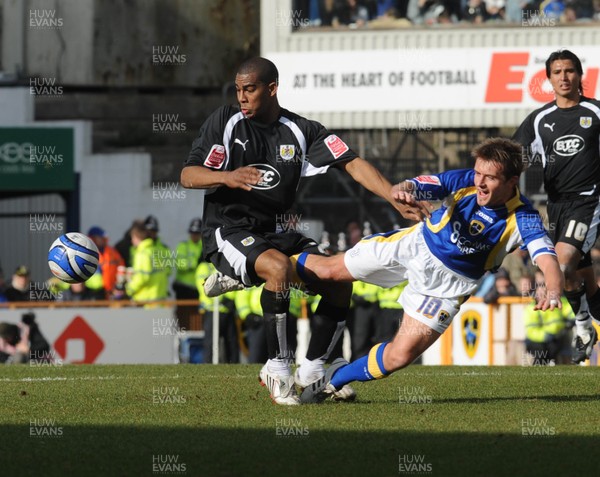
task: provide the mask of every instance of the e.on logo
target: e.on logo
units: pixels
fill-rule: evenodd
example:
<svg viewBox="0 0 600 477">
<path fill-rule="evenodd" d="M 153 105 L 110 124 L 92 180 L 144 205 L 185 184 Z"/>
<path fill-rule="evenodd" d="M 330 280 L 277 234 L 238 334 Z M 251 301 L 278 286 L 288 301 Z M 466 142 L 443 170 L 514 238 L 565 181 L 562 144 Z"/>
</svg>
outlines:
<svg viewBox="0 0 600 477">
<path fill-rule="evenodd" d="M 105 347 L 104 342 L 89 324 L 81 316 L 76 316 L 54 342 L 54 349 L 61 357 L 63 361 L 75 364 L 93 364 L 97 358 Z M 80 348 L 83 344 L 83 350 Z"/>
<path fill-rule="evenodd" d="M 527 85 L 527 93 L 533 100 L 542 103 L 554 101 L 554 92 L 543 90 L 541 86 L 546 79 L 545 64 L 529 78 L 525 78 L 530 57 L 530 53 L 526 52 L 499 52 L 492 55 L 485 98 L 485 103 L 521 103 L 523 99 L 523 86 Z M 588 68 L 584 73 L 583 87 L 586 92 L 596 92 L 599 68 Z"/>
</svg>

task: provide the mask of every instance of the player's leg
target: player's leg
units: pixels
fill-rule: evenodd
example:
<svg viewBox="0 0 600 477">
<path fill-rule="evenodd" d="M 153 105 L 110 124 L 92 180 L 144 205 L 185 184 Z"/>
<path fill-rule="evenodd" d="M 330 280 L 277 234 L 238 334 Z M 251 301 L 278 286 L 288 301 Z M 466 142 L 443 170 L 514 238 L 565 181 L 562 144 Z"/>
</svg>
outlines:
<svg viewBox="0 0 600 477">
<path fill-rule="evenodd" d="M 267 340 L 268 359 L 259 376 L 262 384 L 267 385 L 273 400 L 279 404 L 299 404 L 290 369 L 290 359 L 293 353 L 288 349 L 286 331 L 286 320 L 289 307 L 289 295 L 286 291 L 291 280 L 291 266 L 288 256 L 275 249 L 271 241 L 266 239 L 264 235 L 246 231 L 224 232 L 218 229 L 215 234 L 218 251 L 206 255 L 223 275 L 249 286 L 265 282 L 261 296 L 261 300 Z"/>
<path fill-rule="evenodd" d="M 268 249 L 258 256 L 254 264 L 254 269 L 256 273 L 265 283 L 261 296 L 261 305 L 265 322 L 265 328 L 267 343 L 268 359 L 260 374 L 262 383 L 268 386 L 274 401 L 280 404 L 297 404 L 294 383 L 290 367 L 296 351 L 289 348 L 287 337 L 287 323 L 290 300 L 290 288 L 292 267 L 288 256 L 274 249 Z"/>
<path fill-rule="evenodd" d="M 300 396 L 303 403 L 319 403 L 333 393 L 354 381 L 369 381 L 385 378 L 395 371 L 399 370 L 411 364 L 442 335 L 425 324 L 404 313 L 402 324 L 392 342 L 380 342 L 372 348 L 367 355 L 348 364 L 342 361 L 336 361 L 328 370 L 323 379 L 306 388 Z"/>
<path fill-rule="evenodd" d="M 600 316 L 600 293 L 594 279 L 589 276 L 594 273 L 588 269 L 592 265 L 589 251 L 597 238 L 600 215 L 600 206 L 597 197 L 591 197 L 578 202 L 548 203 L 548 210 L 550 223 L 555 225 L 554 238 L 558 260 L 565 277 L 565 295 L 571 306 L 576 317 L 576 324 L 573 336 L 573 362 L 578 363 L 588 358 L 597 339 L 591 316 L 595 313 Z"/>
</svg>

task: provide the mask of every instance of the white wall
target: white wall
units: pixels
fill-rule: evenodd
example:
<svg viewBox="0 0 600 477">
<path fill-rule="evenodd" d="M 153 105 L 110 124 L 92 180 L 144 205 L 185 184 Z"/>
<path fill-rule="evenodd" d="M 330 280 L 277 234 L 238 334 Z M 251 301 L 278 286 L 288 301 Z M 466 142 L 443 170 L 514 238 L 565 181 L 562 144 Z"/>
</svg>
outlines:
<svg viewBox="0 0 600 477">
<path fill-rule="evenodd" d="M 93 225 L 99 225 L 105 229 L 112 244 L 119 240 L 135 218 L 143 219 L 150 214 L 155 215 L 159 221 L 160 227 L 159 237 L 172 249 L 176 248 L 178 242 L 188 238 L 187 230 L 192 217 L 201 216 L 203 201 L 203 191 L 178 188 L 174 190 L 176 183 L 166 183 L 154 184 L 155 190 L 152 189 L 151 176 L 151 156 L 145 153 L 124 153 L 122 154 L 99 154 L 86 156 L 82 161 L 81 174 L 81 230 L 84 234 Z"/>
</svg>

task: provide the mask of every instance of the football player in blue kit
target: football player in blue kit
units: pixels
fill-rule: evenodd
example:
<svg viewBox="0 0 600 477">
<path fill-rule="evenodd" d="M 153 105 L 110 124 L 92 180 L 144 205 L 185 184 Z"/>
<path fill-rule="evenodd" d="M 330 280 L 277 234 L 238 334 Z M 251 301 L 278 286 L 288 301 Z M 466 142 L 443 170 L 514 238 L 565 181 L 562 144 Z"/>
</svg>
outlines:
<svg viewBox="0 0 600 477">
<path fill-rule="evenodd" d="M 552 53 L 546 61 L 546 75 L 552 85 L 556 99 L 531 113 L 518 128 L 513 138 L 525 147 L 527 163 L 541 163 L 544 170 L 544 186 L 549 198 L 547 205 L 551 236 L 555 244 L 559 262 L 565 276 L 565 295 L 576 315 L 576 324 L 573 339 L 572 362 L 579 363 L 588 359 L 597 340 L 597 333 L 592 324 L 592 317 L 600 321 L 600 292 L 593 269 L 590 251 L 598 238 L 598 225 L 600 221 L 600 101 L 584 96 L 582 81 L 583 71 L 580 59 L 570 50 L 560 50 Z"/>
<path fill-rule="evenodd" d="M 366 237 L 342 256 L 322 257 L 304 252 L 292 257 L 298 277 L 309 284 L 316 279 L 348 282 L 359 280 L 389 288 L 407 279 L 408 283 L 399 300 L 404 309 L 404 319 L 393 341 L 376 344 L 366 356 L 348 364 L 342 359 L 335 360 L 322 378 L 303 390 L 300 401 L 308 403 L 321 401 L 352 381 L 367 381 L 382 378 L 409 365 L 436 341 L 448 327 L 462 304 L 475 290 L 479 280 L 487 270 L 497 270 L 506 255 L 519 247 L 524 247 L 544 274 L 548 292 L 538 300 L 537 307 L 542 310 L 560 308 L 564 280 L 553 245 L 546 232 L 540 215 L 520 192 L 517 186 L 522 169 L 522 149 L 518 143 L 505 138 L 492 138 L 484 141 L 473 150 L 474 168 L 444 172 L 436 175 L 420 176 L 394 186 L 392 194 L 399 203 L 413 207 L 420 205 L 427 219 L 412 227 Z M 430 214 L 428 200 L 443 200 L 442 206 Z"/>
<path fill-rule="evenodd" d="M 265 283 L 261 298 L 266 328 L 269 359 L 260 372 L 261 383 L 267 386 L 274 402 L 284 405 L 300 404 L 294 384 L 302 388 L 322 377 L 325 371 L 324 364 L 342 331 L 350 304 L 351 285 L 343 283 L 311 283 L 311 291 L 323 295 L 313 317 L 313 327 L 306 358 L 292 377 L 290 366 L 294 358 L 294 350 L 288 349 L 286 323 L 290 299 L 289 289 L 294 286 L 290 256 L 305 251 L 319 254 L 317 242 L 287 228 L 283 220 L 293 204 L 301 178 L 324 173 L 331 167 L 343 170 L 366 189 L 385 199 L 406 218 L 420 218 L 420 214 L 401 204 L 395 202 L 391 194 L 392 186 L 375 168 L 349 148 L 344 141 L 321 125 L 280 107 L 277 99 L 278 73 L 274 63 L 264 58 L 253 58 L 244 62 L 238 69 L 235 82 L 239 106 L 225 106 L 212 113 L 202 126 L 181 174 L 181 182 L 184 187 L 206 189 L 202 230 L 205 258 L 214 264 L 219 272 L 206 280 L 204 286 L 207 296 L 216 296 L 232 289 Z M 355 396 L 354 391 L 347 387 L 337 391 L 333 398 L 348 400 Z"/>
</svg>

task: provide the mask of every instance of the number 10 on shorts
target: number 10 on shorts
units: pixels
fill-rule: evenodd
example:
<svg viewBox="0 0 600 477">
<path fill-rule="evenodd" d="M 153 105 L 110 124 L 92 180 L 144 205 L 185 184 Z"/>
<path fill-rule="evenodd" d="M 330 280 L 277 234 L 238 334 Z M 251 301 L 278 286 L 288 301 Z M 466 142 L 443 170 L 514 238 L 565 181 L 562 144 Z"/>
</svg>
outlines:
<svg viewBox="0 0 600 477">
<path fill-rule="evenodd" d="M 422 303 L 417 310 L 418 313 L 420 313 L 427 318 L 431 319 L 437 314 L 440 309 L 442 304 L 442 300 L 438 298 L 430 297 L 425 297 Z"/>
</svg>

